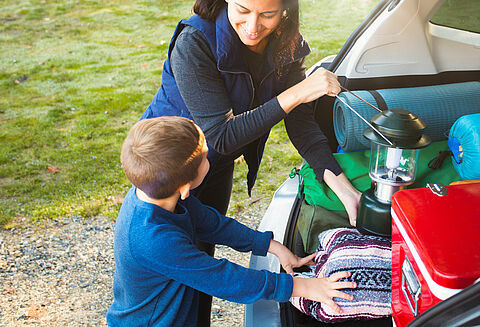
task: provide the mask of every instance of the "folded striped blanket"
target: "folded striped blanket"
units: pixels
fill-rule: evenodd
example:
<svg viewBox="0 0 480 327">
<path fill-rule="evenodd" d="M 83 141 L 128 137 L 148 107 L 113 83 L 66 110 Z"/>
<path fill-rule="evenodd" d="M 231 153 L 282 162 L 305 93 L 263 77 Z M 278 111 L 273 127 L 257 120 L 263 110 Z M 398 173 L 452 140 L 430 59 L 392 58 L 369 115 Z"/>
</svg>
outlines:
<svg viewBox="0 0 480 327">
<path fill-rule="evenodd" d="M 340 290 L 354 296 L 354 300 L 350 301 L 337 298 L 333 299 L 342 309 L 343 313 L 337 313 L 326 305 L 300 297 L 291 297 L 290 302 L 300 311 L 322 322 L 338 322 L 355 319 L 373 319 L 391 315 L 391 240 L 380 237 L 360 234 L 356 229 L 338 228 L 325 231 L 318 235 L 320 244 L 316 251 L 315 264 L 310 272 L 299 274 L 295 277 L 310 278 L 318 278 L 327 277 L 336 272 L 343 271 L 351 271 L 351 277 L 339 281 L 353 281 L 357 283 L 357 288 Z"/>
</svg>

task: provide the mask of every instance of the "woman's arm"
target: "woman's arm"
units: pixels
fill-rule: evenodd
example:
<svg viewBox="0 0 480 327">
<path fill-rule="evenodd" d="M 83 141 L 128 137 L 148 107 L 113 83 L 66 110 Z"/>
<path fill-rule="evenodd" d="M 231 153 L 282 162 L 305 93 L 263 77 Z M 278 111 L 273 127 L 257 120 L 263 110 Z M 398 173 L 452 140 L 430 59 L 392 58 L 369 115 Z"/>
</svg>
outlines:
<svg viewBox="0 0 480 327">
<path fill-rule="evenodd" d="M 313 113 L 313 108 L 308 104 L 303 104 L 289 114 L 285 120 L 285 124 L 288 136 L 299 153 L 309 164 L 312 168 L 320 183 L 323 179 L 327 185 L 331 188 L 341 201 L 345 208 L 352 226 L 356 226 L 357 210 L 361 194 L 358 190 L 356 190 L 347 178 L 338 164 L 333 155 L 328 144 L 328 141 L 315 121 Z"/>
<path fill-rule="evenodd" d="M 261 106 L 239 115 L 234 115 L 232 109 L 229 96 L 207 41 L 201 32 L 192 27 L 186 26 L 178 37 L 170 59 L 172 69 L 180 92 L 184 101 L 197 124 L 202 128 L 210 145 L 217 151 L 221 153 L 230 153 L 239 149 L 262 135 L 280 121 L 285 118 L 287 133 L 300 154 L 312 167 L 320 180 L 324 177 L 324 171 L 329 170 L 336 176 L 341 175 L 341 169 L 336 162 L 328 146 L 327 140 L 316 123 L 313 116 L 313 110 L 307 102 L 326 94 L 331 95 L 339 92 L 335 75 L 322 69 L 305 79 L 305 67 L 302 61 L 296 62 L 290 72 L 291 78 L 290 83 L 291 87 Z M 351 197 L 345 196 L 332 187 L 347 209 L 352 222 L 356 220 L 356 214 L 349 203 L 354 202 Z"/>
<path fill-rule="evenodd" d="M 185 103 L 197 124 L 202 128 L 210 145 L 220 153 L 230 153 L 238 149 L 263 135 L 281 120 L 299 104 L 310 101 L 326 93 L 339 92 L 335 87 L 336 77 L 331 73 L 321 69 L 307 79 L 302 78 L 297 80 L 291 87 L 262 105 L 244 113 L 237 115 L 233 113 L 229 95 L 225 87 L 223 78 L 218 70 L 216 61 L 211 51 L 209 44 L 201 32 L 187 25 L 178 36 L 170 58 L 171 67 L 181 95 Z"/>
<path fill-rule="evenodd" d="M 320 182 L 324 181 L 335 193 L 338 196 L 345 208 L 352 226 L 356 226 L 357 208 L 361 194 L 353 186 L 348 180 L 332 154 L 327 139 L 316 122 L 314 115 L 314 111 L 311 103 L 305 103 L 300 105 L 285 118 L 285 124 L 288 135 L 293 144 L 301 156 L 307 161 L 314 171 L 317 178 Z M 289 85 L 299 86 L 305 81 L 311 82 L 310 77 L 305 79 L 305 66 L 302 60 L 294 64 L 291 68 L 289 76 Z M 323 76 L 323 72 L 313 79 Z M 326 78 L 330 78 L 332 74 L 330 72 Z"/>
<path fill-rule="evenodd" d="M 186 26 L 178 37 L 170 58 L 171 67 L 181 95 L 195 121 L 205 133 L 208 143 L 219 153 L 230 153 L 237 150 L 263 135 L 287 115 L 278 102 L 277 98 L 272 99 L 263 105 L 241 114 L 235 115 L 232 110 L 232 105 L 222 77 L 219 71 L 207 41 L 201 32 L 192 27 Z"/>
<path fill-rule="evenodd" d="M 281 106 L 286 113 L 289 113 L 300 104 L 307 103 L 315 100 L 324 95 L 335 96 L 341 91 L 339 83 L 335 74 L 323 68 L 320 68 L 311 75 L 295 84 L 277 96 L 279 102 Z"/>
</svg>

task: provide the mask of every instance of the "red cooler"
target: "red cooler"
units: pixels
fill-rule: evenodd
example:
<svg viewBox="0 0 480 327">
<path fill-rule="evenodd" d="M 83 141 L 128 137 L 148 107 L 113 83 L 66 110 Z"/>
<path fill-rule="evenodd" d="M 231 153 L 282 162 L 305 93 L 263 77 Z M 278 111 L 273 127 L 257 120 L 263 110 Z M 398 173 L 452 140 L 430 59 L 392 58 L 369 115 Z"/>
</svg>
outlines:
<svg viewBox="0 0 480 327">
<path fill-rule="evenodd" d="M 418 189 L 404 190 L 395 193 L 392 200 L 392 306 L 394 323 L 398 327 L 404 327 L 417 316 L 433 306 L 471 285 L 480 278 L 480 183 L 469 184 L 431 187 Z"/>
</svg>

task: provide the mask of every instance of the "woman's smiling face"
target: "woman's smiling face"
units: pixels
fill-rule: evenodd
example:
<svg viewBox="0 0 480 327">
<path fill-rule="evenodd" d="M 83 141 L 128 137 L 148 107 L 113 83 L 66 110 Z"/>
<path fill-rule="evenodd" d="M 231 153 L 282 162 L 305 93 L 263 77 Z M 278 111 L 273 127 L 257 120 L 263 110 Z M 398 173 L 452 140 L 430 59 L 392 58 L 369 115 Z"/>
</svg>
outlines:
<svg viewBox="0 0 480 327">
<path fill-rule="evenodd" d="M 267 36 L 271 34 L 280 24 L 283 12 L 282 0 L 226 0 L 228 4 L 228 15 L 230 23 L 238 35 L 241 41 L 251 50 L 258 53 L 262 53 L 267 43 Z"/>
</svg>

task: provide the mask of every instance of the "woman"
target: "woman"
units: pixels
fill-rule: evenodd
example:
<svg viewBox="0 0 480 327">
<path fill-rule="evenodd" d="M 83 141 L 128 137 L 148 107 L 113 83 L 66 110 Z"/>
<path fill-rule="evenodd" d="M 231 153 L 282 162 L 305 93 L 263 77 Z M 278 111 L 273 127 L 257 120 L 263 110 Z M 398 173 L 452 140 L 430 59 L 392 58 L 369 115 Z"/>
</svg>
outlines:
<svg viewBox="0 0 480 327">
<path fill-rule="evenodd" d="M 215 207 L 222 214 L 226 213 L 231 193 L 235 158 L 243 155 L 248 166 L 247 184 L 249 195 L 254 184 L 269 131 L 276 124 L 284 118 L 288 136 L 300 154 L 314 170 L 318 179 L 323 179 L 338 196 L 346 208 L 351 224 L 355 225 L 356 214 L 360 193 L 350 184 L 332 155 L 326 139 L 314 119 L 310 102 L 324 95 L 334 96 L 340 92 L 340 86 L 334 74 L 321 68 L 305 79 L 304 60 L 310 49 L 299 33 L 299 17 L 298 0 L 196 0 L 194 7 L 195 15 L 179 23 L 172 38 L 162 74 L 162 85 L 141 119 L 169 115 L 181 116 L 193 119 L 203 130 L 208 142 L 211 167 L 209 173 L 195 194 L 203 203 Z M 207 252 L 213 253 L 213 248 L 206 248 Z"/>
</svg>

